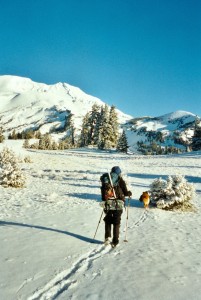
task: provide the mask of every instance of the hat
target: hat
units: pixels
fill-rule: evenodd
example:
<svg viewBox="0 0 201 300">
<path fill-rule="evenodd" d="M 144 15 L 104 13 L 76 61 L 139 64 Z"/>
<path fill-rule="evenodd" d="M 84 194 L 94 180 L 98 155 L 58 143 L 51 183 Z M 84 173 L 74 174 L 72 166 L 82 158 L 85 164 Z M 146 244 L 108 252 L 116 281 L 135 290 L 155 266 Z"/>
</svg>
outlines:
<svg viewBox="0 0 201 300">
<path fill-rule="evenodd" d="M 119 166 L 114 166 L 111 170 L 111 172 L 116 173 L 118 175 L 122 174 L 121 173 L 121 168 L 120 170 Z"/>
</svg>

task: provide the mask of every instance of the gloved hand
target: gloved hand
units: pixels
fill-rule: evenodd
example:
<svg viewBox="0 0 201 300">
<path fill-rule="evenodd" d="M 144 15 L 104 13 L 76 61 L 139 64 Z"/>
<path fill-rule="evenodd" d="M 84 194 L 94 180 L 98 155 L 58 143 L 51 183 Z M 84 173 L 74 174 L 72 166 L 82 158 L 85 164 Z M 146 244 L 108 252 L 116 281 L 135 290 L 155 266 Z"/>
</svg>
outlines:
<svg viewBox="0 0 201 300">
<path fill-rule="evenodd" d="M 127 196 L 131 197 L 132 196 L 132 192 L 130 191 L 128 191 Z"/>
</svg>

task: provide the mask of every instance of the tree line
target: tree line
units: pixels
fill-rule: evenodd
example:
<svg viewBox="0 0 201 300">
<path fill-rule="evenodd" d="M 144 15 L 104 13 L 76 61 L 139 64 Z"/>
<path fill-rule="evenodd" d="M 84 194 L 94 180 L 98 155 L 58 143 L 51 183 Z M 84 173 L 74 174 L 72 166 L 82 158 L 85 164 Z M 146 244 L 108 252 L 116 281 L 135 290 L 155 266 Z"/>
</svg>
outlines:
<svg viewBox="0 0 201 300">
<path fill-rule="evenodd" d="M 40 130 L 29 129 L 21 132 L 17 132 L 14 130 L 8 135 L 8 139 L 24 139 L 24 147 L 45 150 L 62 150 L 72 148 L 93 146 L 101 150 L 116 149 L 117 151 L 127 153 L 129 147 L 126 132 L 124 129 L 120 134 L 120 129 L 118 120 L 118 116 L 114 104 L 110 108 L 107 104 L 101 106 L 94 104 L 89 112 L 86 113 L 82 121 L 81 130 L 79 135 L 76 134 L 76 131 L 73 118 L 74 118 L 73 114 L 66 115 L 63 127 L 56 132 L 65 132 L 64 137 L 57 142 L 52 139 L 51 133 L 41 134 Z M 148 143 L 140 141 L 137 142 L 138 151 L 142 152 L 144 154 L 154 154 L 158 155 L 162 154 L 179 153 L 180 149 L 174 146 L 167 146 L 163 147 L 164 137 L 161 132 L 147 131 L 146 134 Z M 189 147 L 192 151 L 201 150 L 201 123 L 199 118 L 197 118 L 194 125 L 194 134 L 192 138 L 188 138 L 188 134 L 187 130 L 182 133 L 175 131 L 173 135 L 174 142 L 181 145 L 186 146 L 186 152 Z M 3 132 L 3 127 L 0 127 L 0 142 L 3 142 L 5 138 Z M 30 143 L 29 139 L 36 139 L 36 142 Z M 142 128 L 142 131 L 146 130 L 146 128 Z"/>
</svg>

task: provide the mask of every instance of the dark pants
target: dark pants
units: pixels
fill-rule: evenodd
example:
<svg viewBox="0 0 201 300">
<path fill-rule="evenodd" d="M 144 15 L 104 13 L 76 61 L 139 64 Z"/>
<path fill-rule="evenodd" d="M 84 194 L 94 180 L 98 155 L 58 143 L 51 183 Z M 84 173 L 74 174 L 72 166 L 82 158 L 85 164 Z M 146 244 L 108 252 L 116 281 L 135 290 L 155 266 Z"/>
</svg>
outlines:
<svg viewBox="0 0 201 300">
<path fill-rule="evenodd" d="M 113 226 L 113 237 L 112 241 L 114 244 L 118 244 L 119 242 L 119 234 L 121 218 L 122 210 L 110 210 L 106 212 L 106 215 L 104 219 L 105 223 L 105 239 L 112 237 L 111 232 L 112 224 Z"/>
</svg>

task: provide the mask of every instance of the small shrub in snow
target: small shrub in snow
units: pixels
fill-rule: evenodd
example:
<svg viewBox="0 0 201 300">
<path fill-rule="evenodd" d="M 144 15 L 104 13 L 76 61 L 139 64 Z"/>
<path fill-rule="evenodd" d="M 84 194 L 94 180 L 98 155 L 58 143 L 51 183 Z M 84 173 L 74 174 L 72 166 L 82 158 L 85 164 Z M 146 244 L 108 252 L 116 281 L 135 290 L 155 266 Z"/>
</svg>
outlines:
<svg viewBox="0 0 201 300">
<path fill-rule="evenodd" d="M 31 163 L 32 161 L 30 157 L 31 156 L 28 156 L 24 157 L 24 162 L 27 163 Z"/>
<path fill-rule="evenodd" d="M 151 185 L 150 188 L 151 199 L 151 203 L 155 204 L 158 208 L 170 210 L 175 209 L 188 210 L 192 209 L 192 204 L 189 202 L 193 197 L 195 193 L 195 188 L 193 184 L 188 183 L 184 176 L 180 175 L 176 175 L 172 176 L 169 176 L 167 180 L 164 180 L 160 178 L 155 180 L 154 181 Z"/>
<path fill-rule="evenodd" d="M 13 151 L 7 148 L 4 148 L 0 154 L 0 184 L 5 187 L 13 187 L 20 188 L 24 186 L 25 182 L 25 178 L 21 170 L 18 165 L 18 160 Z"/>
</svg>

